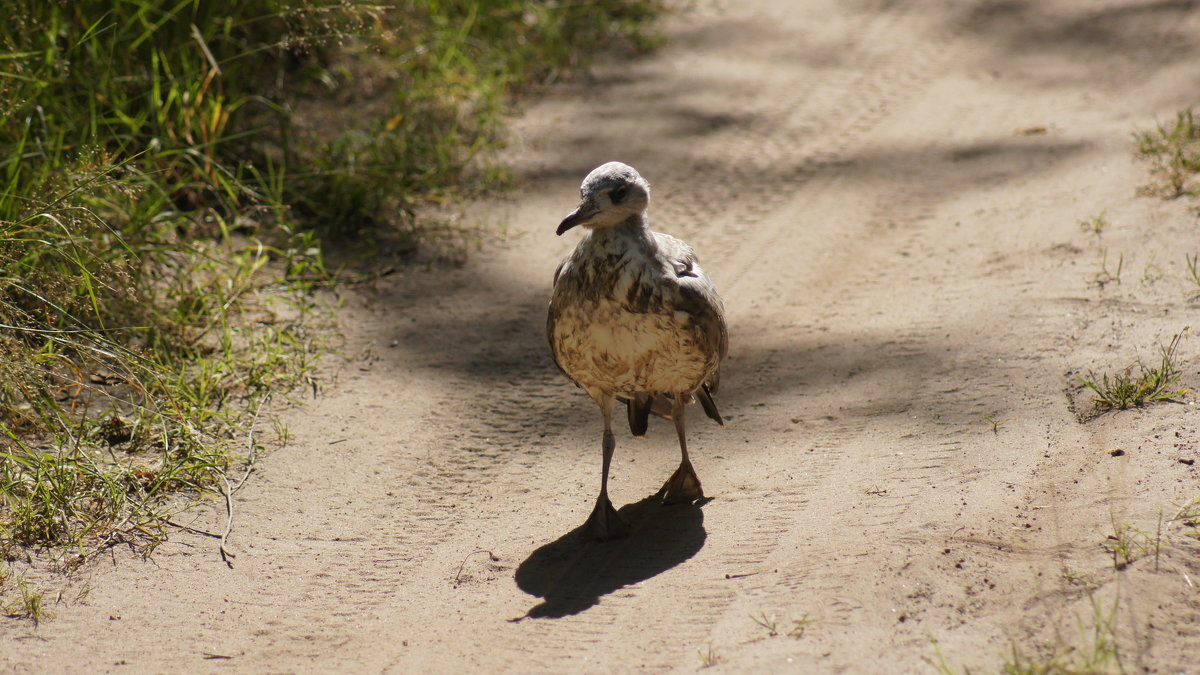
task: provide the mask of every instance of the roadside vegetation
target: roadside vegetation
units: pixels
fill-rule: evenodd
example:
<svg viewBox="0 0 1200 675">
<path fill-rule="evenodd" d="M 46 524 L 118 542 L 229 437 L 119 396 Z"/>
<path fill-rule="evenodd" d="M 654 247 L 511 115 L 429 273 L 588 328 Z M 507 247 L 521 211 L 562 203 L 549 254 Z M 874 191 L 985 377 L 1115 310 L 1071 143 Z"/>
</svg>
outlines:
<svg viewBox="0 0 1200 675">
<path fill-rule="evenodd" d="M 1169 198 L 1200 195 L 1200 181 L 1196 180 L 1200 172 L 1200 126 L 1193 108 L 1178 112 L 1173 122 L 1158 124 L 1154 130 L 1135 132 L 1134 137 L 1138 155 L 1151 163 L 1152 182 L 1143 187 L 1144 192 Z"/>
<path fill-rule="evenodd" d="M 549 3 L 532 0 L 417 0 L 387 6 L 356 0 L 118 0 L 0 0 L 0 266 L 0 557 L 0 596 L 18 592 L 27 616 L 41 616 L 40 598 L 10 566 L 45 551 L 67 569 L 118 543 L 148 554 L 165 535 L 169 519 L 194 496 L 231 489 L 225 473 L 258 453 L 271 408 L 298 386 L 314 387 L 318 359 L 331 347 L 331 313 L 317 292 L 338 282 L 324 255 L 329 246 L 413 256 L 443 232 L 417 215 L 422 208 L 503 186 L 505 172 L 493 160 L 513 93 L 581 67 L 595 51 L 617 43 L 646 48 L 652 41 L 646 27 L 658 10 L 654 0 Z"/>
<path fill-rule="evenodd" d="M 1180 383 L 1183 372 L 1177 353 L 1181 340 L 1187 334 L 1186 330 L 1174 336 L 1168 345 L 1159 347 L 1159 359 L 1157 365 L 1147 366 L 1137 363 L 1138 373 L 1134 373 L 1135 366 L 1131 365 L 1116 374 L 1105 373 L 1099 376 L 1091 372 L 1079 381 L 1094 393 L 1093 400 L 1097 413 L 1143 406 L 1151 403 L 1176 400 L 1189 392 Z"/>
</svg>

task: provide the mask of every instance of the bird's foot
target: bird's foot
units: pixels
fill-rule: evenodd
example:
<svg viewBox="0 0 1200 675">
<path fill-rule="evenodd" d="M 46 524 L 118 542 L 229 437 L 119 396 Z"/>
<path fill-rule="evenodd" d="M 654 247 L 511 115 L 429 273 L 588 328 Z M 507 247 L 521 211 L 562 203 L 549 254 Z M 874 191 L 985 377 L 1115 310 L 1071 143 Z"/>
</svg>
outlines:
<svg viewBox="0 0 1200 675">
<path fill-rule="evenodd" d="M 666 504 L 693 503 L 704 498 L 703 492 L 700 480 L 690 462 L 685 460 L 663 486 L 655 496 L 661 499 Z"/>
<path fill-rule="evenodd" d="M 592 513 L 582 528 L 582 535 L 585 541 L 606 541 L 628 536 L 629 532 L 629 527 L 616 511 L 607 497 L 602 495 L 597 501 Z"/>
</svg>

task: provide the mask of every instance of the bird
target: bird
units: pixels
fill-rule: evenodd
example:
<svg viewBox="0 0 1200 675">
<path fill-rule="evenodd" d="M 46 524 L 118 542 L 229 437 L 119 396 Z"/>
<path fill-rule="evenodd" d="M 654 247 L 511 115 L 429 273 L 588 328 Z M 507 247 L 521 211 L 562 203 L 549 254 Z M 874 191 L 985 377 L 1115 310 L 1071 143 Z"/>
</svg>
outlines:
<svg viewBox="0 0 1200 675">
<path fill-rule="evenodd" d="M 718 391 L 721 364 L 728 352 L 728 333 L 722 300 L 691 247 L 676 237 L 649 229 L 647 212 L 650 201 L 650 184 L 632 167 L 614 160 L 597 167 L 586 176 L 580 188 L 581 202 L 557 225 L 558 236 L 578 226 L 588 230 L 571 253 L 556 268 L 547 319 L 547 338 L 556 365 L 598 405 L 603 419 L 601 487 L 593 511 L 581 530 L 585 539 L 604 541 L 628 535 L 630 529 L 613 507 L 606 489 L 614 450 L 613 413 L 618 402 L 625 402 L 630 430 L 635 437 L 645 436 L 651 411 L 674 422 L 682 458 L 679 467 L 654 496 L 666 503 L 693 503 L 704 499 L 703 488 L 688 455 L 685 426 L 685 405 L 697 399 L 708 417 L 725 426 L 713 398 Z"/>
</svg>

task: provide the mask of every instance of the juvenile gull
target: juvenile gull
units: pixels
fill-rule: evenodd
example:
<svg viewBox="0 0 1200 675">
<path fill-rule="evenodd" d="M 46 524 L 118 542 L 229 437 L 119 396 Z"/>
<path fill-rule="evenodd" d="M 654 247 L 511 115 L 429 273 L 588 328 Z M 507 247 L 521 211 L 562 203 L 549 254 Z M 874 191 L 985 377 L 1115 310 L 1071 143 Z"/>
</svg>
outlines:
<svg viewBox="0 0 1200 675">
<path fill-rule="evenodd" d="M 603 540 L 626 535 L 628 530 L 608 499 L 607 480 L 615 444 L 611 418 L 616 400 L 625 400 L 631 432 L 638 437 L 645 435 L 650 410 L 674 420 L 682 456 L 680 466 L 656 495 L 668 503 L 689 502 L 704 498 L 701 483 L 689 460 L 686 441 L 684 406 L 696 397 L 709 417 L 724 425 L 712 397 L 718 389 L 720 363 L 727 353 L 728 339 L 722 302 L 690 246 L 675 237 L 648 229 L 649 184 L 630 166 L 612 161 L 591 171 L 581 186 L 581 203 L 557 228 L 558 236 L 577 225 L 589 229 L 574 250 L 556 269 L 547 322 L 547 336 L 555 360 L 560 369 L 598 404 L 604 420 L 601 488 L 593 511 L 583 529 L 586 537 Z"/>
</svg>

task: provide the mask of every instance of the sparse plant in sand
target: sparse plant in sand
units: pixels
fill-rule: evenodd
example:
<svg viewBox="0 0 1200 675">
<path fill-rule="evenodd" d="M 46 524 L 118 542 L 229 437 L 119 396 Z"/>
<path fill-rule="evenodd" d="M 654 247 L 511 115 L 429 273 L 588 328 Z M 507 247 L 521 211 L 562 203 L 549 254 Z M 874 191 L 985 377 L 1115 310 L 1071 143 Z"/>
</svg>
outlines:
<svg viewBox="0 0 1200 675">
<path fill-rule="evenodd" d="M 983 413 L 977 413 L 979 417 L 980 417 L 989 424 L 993 433 L 997 434 L 1000 427 L 1007 422 L 1016 418 L 1006 418 L 997 420 L 996 418 Z"/>
<path fill-rule="evenodd" d="M 24 577 L 16 577 L 16 587 L 18 596 L 3 607 L 3 615 L 11 618 L 28 619 L 37 627 L 43 619 L 50 618 L 51 614 L 45 607 L 45 591 L 34 588 Z"/>
<path fill-rule="evenodd" d="M 1077 586 L 1090 589 L 1096 586 L 1095 580 L 1088 574 L 1064 567 L 1061 574 L 1062 579 L 1073 586 Z"/>
<path fill-rule="evenodd" d="M 1104 374 L 1099 377 L 1089 370 L 1088 376 L 1079 378 L 1081 382 L 1095 393 L 1094 403 L 1101 412 L 1109 410 L 1122 410 L 1132 407 L 1142 407 L 1149 403 L 1174 400 L 1188 393 L 1187 389 L 1179 386 L 1182 373 L 1176 352 L 1186 330 L 1174 336 L 1167 346 L 1160 346 L 1160 360 L 1156 367 L 1140 367 L 1140 371 L 1135 377 L 1132 365 L 1114 375 Z"/>
<path fill-rule="evenodd" d="M 1091 234 L 1099 238 L 1103 231 L 1108 228 L 1110 224 L 1106 218 L 1105 213 L 1103 210 L 1100 214 L 1084 220 L 1080 220 L 1078 224 L 1081 230 L 1086 233 Z"/>
<path fill-rule="evenodd" d="M 1182 506 L 1168 522 L 1174 523 L 1178 523 L 1185 528 L 1184 534 L 1191 537 L 1200 538 L 1200 495 L 1197 495 Z"/>
<path fill-rule="evenodd" d="M 1155 254 L 1151 252 L 1151 260 L 1144 265 L 1142 273 L 1139 280 L 1141 283 L 1146 285 L 1155 283 L 1164 277 L 1165 275 L 1161 267 L 1155 261 Z"/>
<path fill-rule="evenodd" d="M 924 661 L 930 665 L 939 675 L 957 675 L 958 672 L 947 662 L 945 657 L 940 648 L 940 644 L 936 637 L 930 636 L 929 640 L 933 647 L 934 653 L 934 657 L 922 657 Z M 970 674 L 970 669 L 964 669 L 964 674 Z"/>
<path fill-rule="evenodd" d="M 788 635 L 797 638 L 802 637 L 806 631 L 810 626 L 819 620 L 815 618 L 811 618 L 807 613 L 804 616 L 797 620 L 793 620 L 793 627 L 788 631 Z"/>
<path fill-rule="evenodd" d="M 764 611 L 757 617 L 750 615 L 750 618 L 757 624 L 766 630 L 768 637 L 777 636 L 779 633 L 776 619 L 773 615 L 769 617 Z"/>
<path fill-rule="evenodd" d="M 1110 269 L 1108 250 L 1106 247 L 1102 252 L 1102 257 L 1099 270 L 1093 275 L 1091 284 L 1102 290 L 1106 286 L 1110 284 L 1120 284 L 1123 265 L 1123 252 L 1119 253 L 1117 260 L 1114 267 Z"/>
<path fill-rule="evenodd" d="M 756 624 L 764 629 L 767 633 L 766 637 L 775 637 L 781 635 L 779 623 L 774 615 L 768 616 L 764 611 L 758 616 L 750 615 L 750 617 Z M 806 613 L 799 619 L 792 621 L 792 627 L 785 633 L 789 636 L 798 638 L 803 636 L 807 629 L 819 620 L 811 617 Z"/>
<path fill-rule="evenodd" d="M 1118 521 L 1115 515 L 1111 517 L 1113 532 L 1106 536 L 1103 544 L 1112 556 L 1114 568 L 1118 570 L 1125 569 L 1128 565 L 1141 558 L 1154 555 L 1156 569 L 1163 544 L 1162 535 L 1162 515 L 1160 510 L 1157 527 L 1153 534 L 1134 527 L 1127 523 Z"/>
<path fill-rule="evenodd" d="M 1194 112 L 1191 108 L 1177 113 L 1174 123 L 1158 124 L 1155 130 L 1135 132 L 1134 138 L 1139 156 L 1151 162 L 1154 182 L 1143 187 L 1144 192 L 1170 198 L 1196 194 L 1200 189 L 1196 177 L 1200 170 L 1200 125 Z"/>
<path fill-rule="evenodd" d="M 701 668 L 707 668 L 715 665 L 723 660 L 720 654 L 710 644 L 706 650 L 698 650 L 698 656 L 701 663 Z"/>
<path fill-rule="evenodd" d="M 1190 255 L 1185 254 L 1185 259 L 1189 275 L 1188 279 L 1193 285 L 1197 287 L 1197 292 L 1193 293 L 1189 298 L 1190 301 L 1200 299 L 1200 272 L 1197 267 L 1197 262 L 1200 257 L 1200 253 L 1196 254 Z"/>
</svg>

